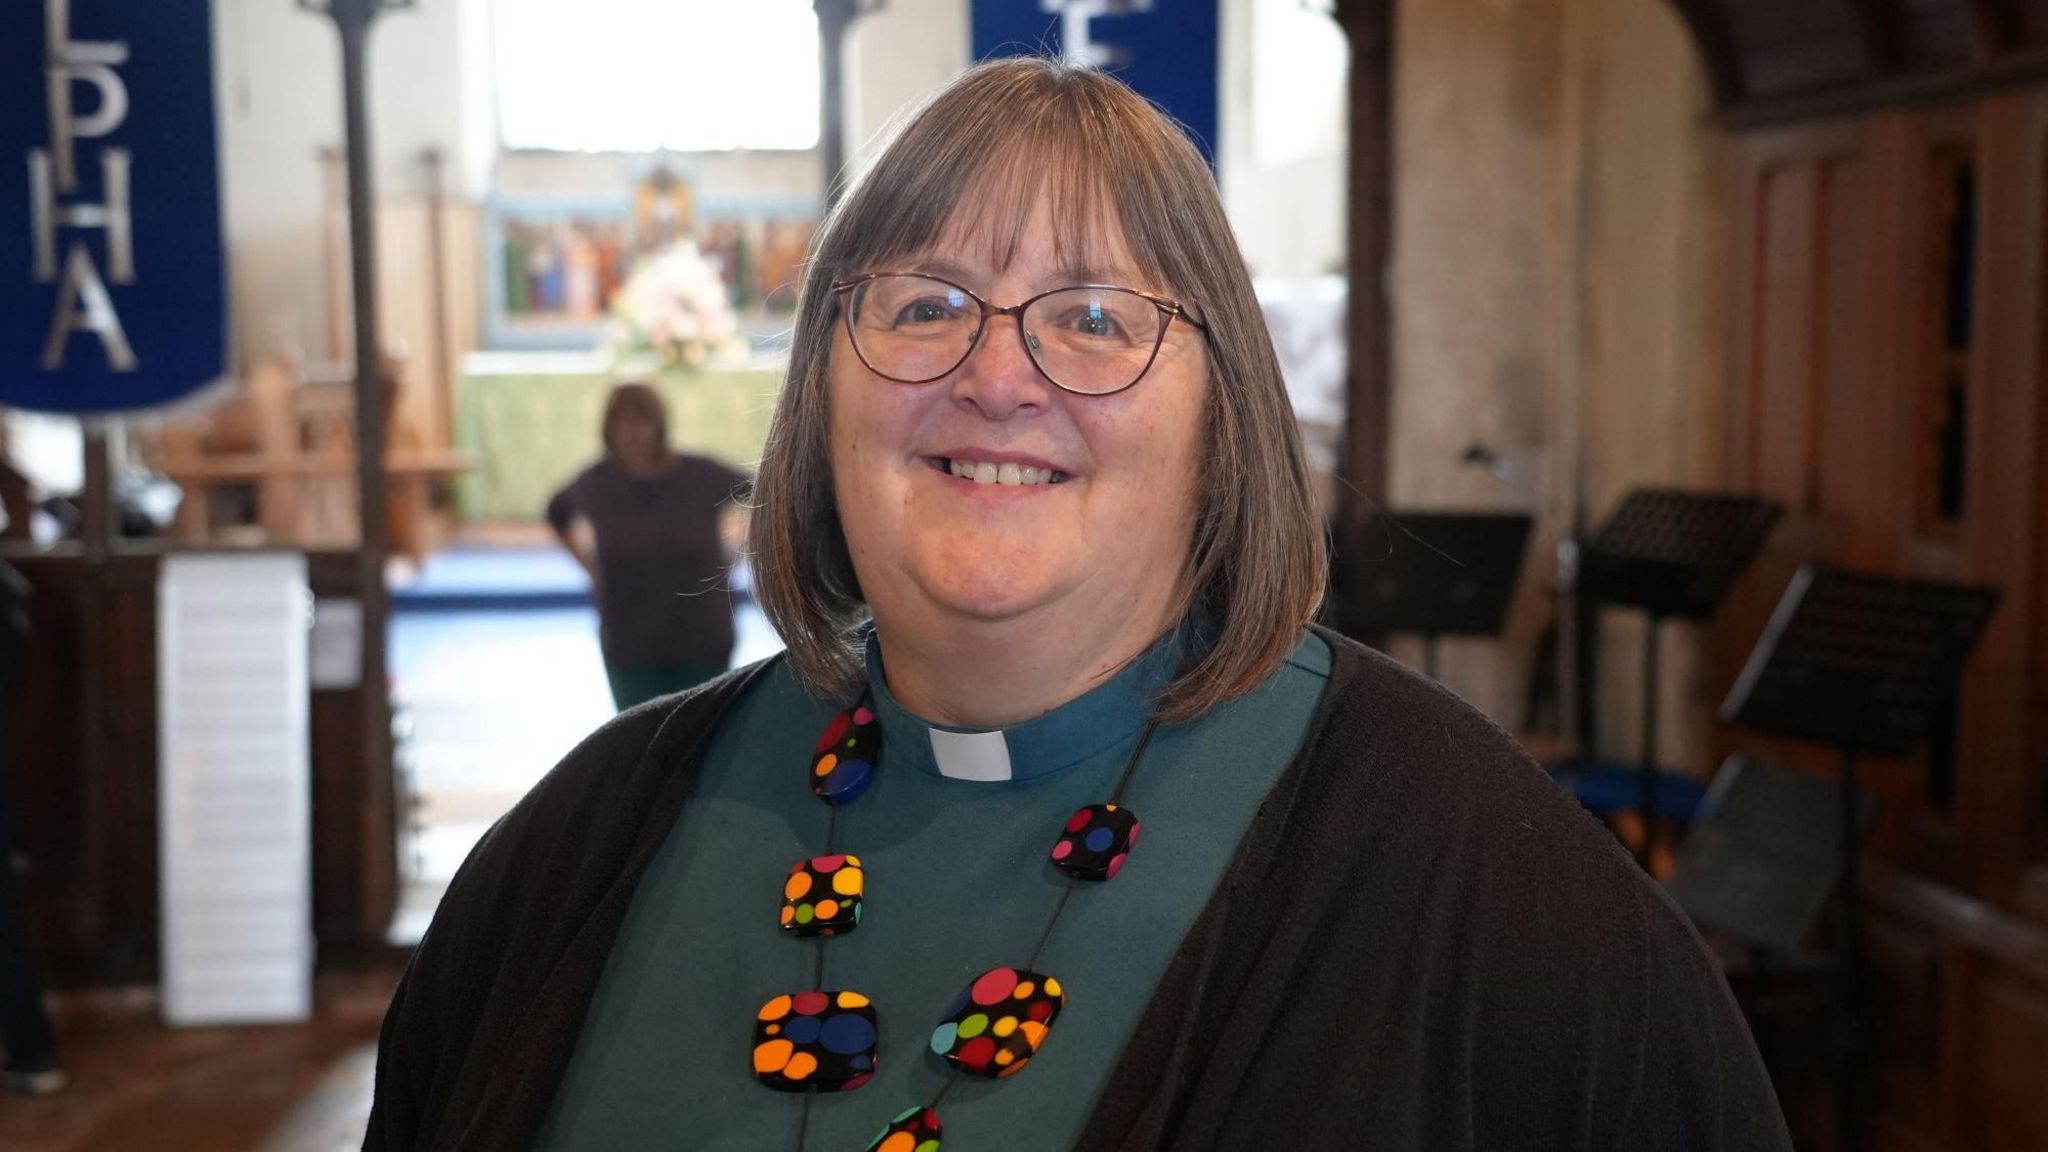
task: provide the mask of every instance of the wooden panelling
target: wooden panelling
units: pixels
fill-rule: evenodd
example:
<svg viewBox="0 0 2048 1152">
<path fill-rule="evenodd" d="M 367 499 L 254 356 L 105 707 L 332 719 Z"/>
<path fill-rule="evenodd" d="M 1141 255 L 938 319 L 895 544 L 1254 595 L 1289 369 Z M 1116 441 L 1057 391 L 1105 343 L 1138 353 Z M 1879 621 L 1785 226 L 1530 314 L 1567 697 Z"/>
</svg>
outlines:
<svg viewBox="0 0 2048 1152">
<path fill-rule="evenodd" d="M 1894 1112 L 1904 1120 L 1925 1127 L 1937 1120 L 1940 1112 L 1940 1079 L 1944 1020 L 1941 993 L 1942 944 L 1938 937 L 1918 927 L 1876 915 L 1869 917 L 1865 939 L 1873 982 L 1883 989 L 1883 1010 L 1876 1018 L 1873 1038 L 1883 1072 L 1884 1094 Z"/>
<path fill-rule="evenodd" d="M 380 950 L 397 901 L 396 825 L 394 787 L 387 762 L 380 764 L 364 750 L 361 694 L 353 690 L 314 690 L 310 716 L 313 781 L 314 924 L 323 963 L 353 963 Z M 309 580 L 316 598 L 355 598 L 359 585 L 359 568 L 354 553 L 324 552 L 309 554 Z"/>
<path fill-rule="evenodd" d="M 119 560 L 96 567 L 75 558 L 15 562 L 34 588 L 25 674 L 10 717 L 8 763 L 21 850 L 30 862 L 24 898 L 57 982 L 115 983 L 146 979 L 154 972 L 156 953 L 156 709 L 152 692 L 137 693 L 137 665 L 153 650 L 153 598 L 135 592 L 153 586 L 153 562 L 142 572 Z"/>
<path fill-rule="evenodd" d="M 2048 919 L 2048 546 L 2048 150 L 2048 92 L 2010 92 L 1963 104 L 1754 135 L 1740 141 L 1736 168 L 1735 378 L 1725 424 L 1728 485 L 1783 500 L 1789 512 L 1767 552 L 1716 624 L 1720 683 L 1733 677 L 1794 565 L 1808 558 L 1912 577 L 1995 583 L 2006 597 L 1963 677 L 1953 757 L 1866 766 L 1865 783 L 1884 800 L 1871 854 L 1894 865 L 1869 882 L 1868 952 L 1875 995 L 1883 1148 L 2048 1150 L 2048 932 L 2025 917 Z M 1726 743 L 1820 772 L 1833 771 L 1833 754 L 1726 733 Z M 1966 281 L 1948 280 L 1957 255 L 1948 238 L 1961 207 L 1976 218 Z M 1941 442 L 1953 380 L 1963 396 L 1959 458 Z M 1975 303 L 1966 341 L 1944 312 L 1959 283 Z M 1945 459 L 1961 459 L 1961 502 L 1935 495 Z M 1804 1129 L 1818 1147 L 1830 1146 L 1824 1121 Z"/>
<path fill-rule="evenodd" d="M 1876 121 L 1799 128 L 1745 139 L 1737 159 L 1736 364 L 1741 375 L 1730 389 L 1725 454 L 1728 487 L 1769 496 L 1785 504 L 1784 519 L 1717 619 L 1712 636 L 1717 690 L 1732 683 L 1797 566 L 1816 557 L 1881 571 L 1897 561 L 1900 535 L 1896 393 L 1905 344 L 1895 326 L 1875 324 L 1873 317 L 1900 309 L 1901 286 L 1886 257 L 1897 250 L 1905 227 L 1899 202 L 1886 186 L 1897 181 L 1898 124 Z M 1831 751 L 1724 732 L 1723 753 L 1739 748 L 1827 776 L 1836 771 L 1838 756 Z M 1872 761 L 1864 766 L 1866 784 L 1884 796 L 1908 797 L 1915 778 L 1907 765 Z M 1904 843 L 1916 815 L 1908 805 L 1894 802 L 1883 809 L 1881 839 Z"/>
<path fill-rule="evenodd" d="M 1814 317 L 1824 311 L 1825 270 L 1819 256 L 1825 242 L 1823 164 L 1781 166 L 1765 173 L 1759 193 L 1758 281 L 1755 308 L 1759 326 L 1757 370 L 1746 386 L 1749 411 L 1750 488 L 1793 509 L 1811 508 L 1816 495 L 1818 462 L 1813 447 L 1819 414 L 1814 411 L 1824 335 Z"/>
<path fill-rule="evenodd" d="M 2041 97 L 2015 94 L 1990 99 L 1983 104 L 1980 167 L 1984 191 L 1981 222 L 1978 324 L 1969 394 L 1967 508 L 1959 542 L 1961 566 L 1967 578 L 1999 586 L 2007 592 L 1966 675 L 1959 760 L 1975 769 L 1958 797 L 1957 817 L 1973 838 L 1973 891 L 2005 904 L 2026 862 L 2031 833 L 2029 797 L 2038 794 L 2040 762 L 2030 707 L 2048 670 L 2032 649 L 2038 618 L 2048 611 L 2048 585 L 2040 582 L 2036 566 L 2042 505 L 2048 503 L 2048 448 L 2040 436 L 2040 346 L 2043 336 L 2043 229 L 2048 210 L 2040 137 L 2032 128 Z"/>
<path fill-rule="evenodd" d="M 1724 451 L 1730 485 L 1784 501 L 1789 519 L 1776 538 L 1805 551 L 1808 538 L 1828 527 L 1814 516 L 1824 500 L 1869 488 L 1867 430 L 1823 419 L 1835 399 L 1846 393 L 1867 395 L 1876 358 L 1861 319 L 1869 314 L 1878 287 L 1871 266 L 1884 222 L 1873 215 L 1867 134 L 1859 125 L 1796 130 L 1746 143 L 1737 190 L 1735 309 L 1738 378 L 1730 390 Z M 1779 581 L 1765 591 L 1774 600 Z"/>
<path fill-rule="evenodd" d="M 1944 336 L 1950 284 L 1947 279 L 1953 178 L 1966 171 L 1976 190 L 1968 207 L 1979 223 L 1971 293 L 1976 320 L 1965 371 L 1973 385 L 1983 382 L 1985 351 L 2000 338 L 1984 316 L 1994 244 L 1985 243 L 1985 218 L 1992 182 L 1985 170 L 1988 149 L 1983 105 L 1971 105 L 1910 114 L 1884 113 L 1892 169 L 1885 189 L 1897 205 L 1898 245 L 1895 261 L 1879 270 L 1896 284 L 1895 303 L 1874 314 L 1891 321 L 1883 331 L 1891 336 L 1898 373 L 1875 390 L 1870 400 L 1889 406 L 1891 420 L 1884 433 L 1896 481 L 1877 512 L 1898 536 L 1898 552 L 1886 559 L 1928 579 L 1964 579 L 1968 565 L 1961 549 L 1963 523 L 1941 523 L 1936 511 L 1939 429 L 1943 418 Z M 1975 460 L 1974 423 L 1976 389 L 1972 387 L 1970 425 L 1966 426 L 1966 456 Z"/>
<path fill-rule="evenodd" d="M 1873 241 L 1878 229 L 1892 224 L 1878 219 L 1872 160 L 1863 154 L 1827 158 L 1822 168 L 1826 197 L 1820 222 L 1825 298 L 1817 316 L 1822 326 L 1823 365 L 1810 419 L 1815 427 L 1814 470 L 1807 504 L 1795 506 L 1794 515 L 1805 518 L 1824 508 L 1832 510 L 1840 530 L 1830 533 L 1828 519 L 1809 526 L 1808 531 L 1822 533 L 1821 546 L 1851 564 L 1877 564 L 1882 546 L 1870 526 L 1886 490 L 1885 479 L 1893 465 L 1874 426 L 1887 417 L 1883 410 L 1868 410 L 1862 423 L 1829 418 L 1832 414 L 1870 406 L 1874 383 L 1884 378 L 1885 350 L 1861 324 L 1873 309 L 1882 251 Z"/>
<path fill-rule="evenodd" d="M 2010 920 L 1988 905 L 1894 870 L 1877 867 L 1867 876 L 1864 891 L 1869 916 L 1874 1002 L 1877 1006 L 1885 1145 L 1968 1152 L 2034 1152 L 2048 1149 L 2048 1092 L 2043 1092 L 2043 1053 L 2048 1051 L 2048 933 Z"/>
<path fill-rule="evenodd" d="M 2048 411 L 2048 95 L 2038 95 L 2025 102 L 2021 130 L 2027 143 L 2022 162 L 2030 166 L 2035 187 L 2040 190 L 2035 203 L 2043 207 L 2035 213 L 2033 254 L 2039 274 L 2033 284 L 2034 341 L 2024 357 L 2033 381 L 2037 485 L 2048 467 Z M 2029 913 L 2048 924 L 2048 675 L 2033 676 L 2026 712 L 2033 718 L 2026 759 L 2033 765 L 2031 793 L 2024 798 L 2029 828 L 2026 835 L 2027 868 L 2022 883 L 2022 900 Z M 2048 589 L 2048 499 L 2039 500 L 2035 517 L 2033 575 L 2034 587 Z M 2032 623 L 2032 667 L 2048 670 L 2048 607 L 2036 602 Z"/>
<path fill-rule="evenodd" d="M 154 980 L 158 959 L 158 879 L 156 611 L 157 555 L 120 553 L 96 565 L 75 554 L 10 557 L 35 589 L 26 675 L 10 710 L 6 752 L 22 850 L 32 865 L 24 890 L 30 921 L 57 986 L 124 984 Z M 362 756 L 357 692 L 313 693 L 314 924 L 323 962 L 346 961 L 377 949 L 391 912 L 394 866 L 389 782 L 374 779 Z M 356 582 L 353 557 L 345 554 L 315 554 L 309 568 L 315 595 L 351 595 Z"/>
<path fill-rule="evenodd" d="M 1968 1082 L 1973 1090 L 1959 1113 L 1968 1120 L 1970 1146 L 2000 1152 L 2048 1152 L 2048 1091 L 2044 1091 L 2043 1053 L 2048 1053 L 2048 982 L 2025 978 L 2002 966 L 1982 964 L 1969 968 L 1976 978 L 1969 989 L 1972 1045 Z"/>
</svg>

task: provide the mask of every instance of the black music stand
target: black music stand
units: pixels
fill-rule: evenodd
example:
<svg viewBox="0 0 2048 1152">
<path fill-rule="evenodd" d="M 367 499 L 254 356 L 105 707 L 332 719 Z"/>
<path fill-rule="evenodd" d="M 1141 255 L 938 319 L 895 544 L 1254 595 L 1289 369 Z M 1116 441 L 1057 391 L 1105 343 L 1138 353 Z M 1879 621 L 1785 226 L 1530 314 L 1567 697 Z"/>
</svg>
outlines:
<svg viewBox="0 0 2048 1152">
<path fill-rule="evenodd" d="M 1863 1022 L 1861 995 L 1862 963 L 1857 883 L 1859 798 L 1858 765 L 1860 757 L 1907 758 L 1926 745 L 1944 701 L 1953 699 L 1958 678 L 2000 597 L 1996 588 L 1907 581 L 1808 564 L 1795 574 L 1719 714 L 1726 723 L 1749 730 L 1833 748 L 1840 752 L 1836 836 L 1844 923 L 1840 948 L 1841 1013 L 1839 1115 L 1844 1149 L 1861 1147 Z"/>
<path fill-rule="evenodd" d="M 1646 613 L 1644 650 L 1641 757 L 1637 768 L 1643 833 L 1637 857 L 1648 868 L 1656 840 L 1655 795 L 1661 631 L 1665 620 L 1674 617 L 1698 621 L 1710 618 L 1761 549 L 1783 511 L 1777 503 L 1759 498 L 1640 487 L 1630 492 L 1606 524 L 1587 545 L 1581 557 L 1580 585 L 1595 603 L 1637 607 Z"/>
<path fill-rule="evenodd" d="M 1448 635 L 1493 636 L 1500 634 L 1519 578 L 1532 517 L 1519 513 L 1387 512 L 1389 549 L 1384 559 L 1366 568 L 1359 597 L 1364 620 L 1376 631 L 1420 635 L 1424 640 L 1425 673 L 1435 680 L 1438 674 L 1438 639 Z"/>
<path fill-rule="evenodd" d="M 1804 950 L 1822 910 L 1840 880 L 1843 854 L 1836 782 L 1736 752 L 1723 763 L 1701 803 L 1666 886 L 1671 897 L 1702 928 L 1728 932 L 1750 945 L 1792 955 Z M 1856 839 L 1866 835 L 1877 809 L 1876 799 L 1865 791 L 1857 804 Z"/>
</svg>

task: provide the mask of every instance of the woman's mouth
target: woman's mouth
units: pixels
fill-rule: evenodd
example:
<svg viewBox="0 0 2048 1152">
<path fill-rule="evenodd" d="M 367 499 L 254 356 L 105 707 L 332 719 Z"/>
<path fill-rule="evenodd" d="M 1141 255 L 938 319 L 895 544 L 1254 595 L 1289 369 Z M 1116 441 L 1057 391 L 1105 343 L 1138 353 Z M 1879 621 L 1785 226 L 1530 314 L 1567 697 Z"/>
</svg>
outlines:
<svg viewBox="0 0 2048 1152">
<path fill-rule="evenodd" d="M 979 461 L 963 457 L 935 457 L 930 459 L 939 469 L 964 480 L 983 485 L 1032 486 L 1063 483 L 1069 479 L 1067 474 L 1056 470 L 1008 462 Z"/>
</svg>

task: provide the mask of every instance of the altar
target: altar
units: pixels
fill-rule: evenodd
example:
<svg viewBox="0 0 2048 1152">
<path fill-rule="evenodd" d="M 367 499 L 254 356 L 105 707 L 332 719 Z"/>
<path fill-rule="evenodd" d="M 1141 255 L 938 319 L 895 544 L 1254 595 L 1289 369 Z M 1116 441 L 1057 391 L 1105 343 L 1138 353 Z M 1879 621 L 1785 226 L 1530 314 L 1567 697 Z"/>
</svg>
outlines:
<svg viewBox="0 0 2048 1152">
<path fill-rule="evenodd" d="M 456 444 L 474 464 L 456 486 L 456 515 L 465 524 L 538 522 L 550 496 L 579 471 L 602 456 L 600 423 L 609 390 L 624 379 L 643 379 L 658 390 L 668 405 L 670 441 L 678 451 L 709 456 L 751 473 L 760 456 L 785 367 L 781 357 L 758 356 L 691 367 L 671 367 L 642 376 L 618 373 L 604 353 L 476 352 L 465 358 L 458 395 Z"/>
</svg>

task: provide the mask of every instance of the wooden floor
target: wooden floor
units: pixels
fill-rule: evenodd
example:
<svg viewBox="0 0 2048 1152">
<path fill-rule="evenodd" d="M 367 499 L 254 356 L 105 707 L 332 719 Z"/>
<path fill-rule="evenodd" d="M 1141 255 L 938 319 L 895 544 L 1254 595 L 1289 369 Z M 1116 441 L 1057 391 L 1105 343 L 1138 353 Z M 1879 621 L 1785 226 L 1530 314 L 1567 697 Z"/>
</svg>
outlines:
<svg viewBox="0 0 2048 1152">
<path fill-rule="evenodd" d="M 327 1152 L 359 1148 L 370 1105 L 376 1033 L 399 970 L 392 969 L 320 978 L 315 1018 L 299 1026 L 173 1029 L 159 1023 L 153 991 L 90 993 L 59 997 L 56 1024 L 71 1087 L 51 1099 L 0 1098 L 0 1149 L 19 1152 Z"/>
</svg>

